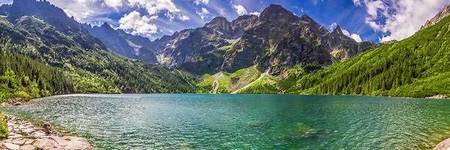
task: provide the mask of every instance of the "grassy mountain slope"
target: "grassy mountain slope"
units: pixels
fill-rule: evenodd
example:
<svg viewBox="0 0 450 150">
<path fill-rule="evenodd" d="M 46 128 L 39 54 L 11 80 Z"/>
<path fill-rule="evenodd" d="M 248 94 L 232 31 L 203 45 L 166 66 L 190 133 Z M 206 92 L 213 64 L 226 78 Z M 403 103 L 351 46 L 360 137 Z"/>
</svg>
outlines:
<svg viewBox="0 0 450 150">
<path fill-rule="evenodd" d="M 256 66 L 252 66 L 254 67 L 244 68 L 246 69 L 241 69 L 233 73 L 220 72 L 213 75 L 207 75 L 209 74 L 203 75 L 203 76 L 201 80 L 197 85 L 198 89 L 197 91 L 201 93 L 230 93 L 240 89 L 241 88 L 245 86 L 258 79 L 262 73 L 258 70 Z"/>
<path fill-rule="evenodd" d="M 299 65 L 297 65 L 287 70 L 280 75 L 275 76 L 268 73 L 260 72 L 257 66 L 253 66 L 248 68 L 241 69 L 235 72 L 231 73 L 223 72 L 212 75 L 204 75 L 201 79 L 201 81 L 197 84 L 198 92 L 205 93 L 229 93 L 252 94 L 268 94 L 283 93 L 289 89 L 298 78 L 309 73 L 305 69 Z"/>
<path fill-rule="evenodd" d="M 438 23 L 420 31 L 411 37 L 396 43 L 386 44 L 347 61 L 336 64 L 315 73 L 304 76 L 297 81 L 295 85 L 290 88 L 288 92 L 298 94 L 318 94 L 339 95 L 343 94 L 360 95 L 408 96 L 409 97 L 425 97 L 437 95 L 450 95 L 450 17 L 447 17 Z"/>
</svg>

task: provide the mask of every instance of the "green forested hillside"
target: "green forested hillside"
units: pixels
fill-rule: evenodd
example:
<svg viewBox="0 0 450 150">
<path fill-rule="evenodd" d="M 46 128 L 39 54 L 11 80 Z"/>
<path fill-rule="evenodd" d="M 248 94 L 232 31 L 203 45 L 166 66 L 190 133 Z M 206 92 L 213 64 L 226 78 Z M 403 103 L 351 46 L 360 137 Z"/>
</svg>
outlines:
<svg viewBox="0 0 450 150">
<path fill-rule="evenodd" d="M 73 87 L 71 82 L 64 77 L 63 73 L 59 70 L 55 68 L 49 67 L 37 61 L 24 56 L 13 53 L 5 49 L 13 50 L 21 48 L 13 45 L 3 44 L 0 48 L 0 101 L 10 98 L 15 97 L 19 98 L 28 99 L 35 97 L 48 96 L 54 94 L 63 94 L 73 92 Z"/>
<path fill-rule="evenodd" d="M 339 95 L 343 94 L 360 95 L 374 95 L 397 96 L 420 97 L 427 97 L 437 95 L 450 95 L 450 16 L 435 25 L 422 30 L 411 37 L 402 41 L 389 44 L 384 44 L 378 48 L 369 51 L 361 55 L 340 63 L 332 65 L 325 69 L 302 77 L 289 89 L 288 93 L 303 94 L 318 94 Z"/>
<path fill-rule="evenodd" d="M 193 77 L 188 73 L 174 69 L 170 69 L 154 65 L 146 65 L 139 61 L 129 59 L 116 55 L 111 52 L 106 50 L 101 42 L 91 39 L 90 35 L 82 31 L 76 32 L 60 32 L 54 27 L 36 17 L 24 16 L 15 21 L 15 25 L 2 17 L 0 17 L 0 45 L 1 51 L 5 58 L 1 60 L 3 64 L 1 66 L 0 74 L 5 77 L 1 80 L 7 84 L 0 89 L 2 98 L 17 97 L 30 98 L 55 94 L 70 93 L 143 93 L 166 92 L 190 92 L 194 90 Z M 30 73 L 26 71 L 33 71 L 28 67 L 37 67 L 34 70 L 42 71 L 42 73 L 35 71 Z M 64 85 L 64 88 L 60 87 L 60 84 Z M 65 81 L 70 84 L 66 86 Z M 35 87 L 35 81 L 38 88 Z"/>
</svg>

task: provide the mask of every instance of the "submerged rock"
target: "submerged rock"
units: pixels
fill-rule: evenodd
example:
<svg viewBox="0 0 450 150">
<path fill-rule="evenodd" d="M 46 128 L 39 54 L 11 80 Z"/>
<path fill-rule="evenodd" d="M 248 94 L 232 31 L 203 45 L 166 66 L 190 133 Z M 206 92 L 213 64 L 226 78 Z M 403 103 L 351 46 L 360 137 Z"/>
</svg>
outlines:
<svg viewBox="0 0 450 150">
<path fill-rule="evenodd" d="M 297 123 L 296 126 L 297 133 L 302 137 L 309 137 L 314 135 L 318 133 L 318 130 L 311 127 L 310 126 L 303 123 Z"/>
<path fill-rule="evenodd" d="M 195 146 L 193 144 L 187 143 L 183 143 L 181 144 L 180 145 L 180 149 L 183 150 L 190 150 L 195 149 Z"/>
<path fill-rule="evenodd" d="M 251 128 L 266 128 L 269 124 L 268 122 L 260 121 L 249 121 L 251 122 L 247 122 L 247 126 Z"/>
</svg>

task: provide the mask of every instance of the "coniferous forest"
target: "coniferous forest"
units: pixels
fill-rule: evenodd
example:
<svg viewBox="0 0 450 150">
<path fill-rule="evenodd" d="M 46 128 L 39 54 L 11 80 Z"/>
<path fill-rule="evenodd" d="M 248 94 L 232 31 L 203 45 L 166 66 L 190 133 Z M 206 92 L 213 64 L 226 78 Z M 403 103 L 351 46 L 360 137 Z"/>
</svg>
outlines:
<svg viewBox="0 0 450 150">
<path fill-rule="evenodd" d="M 0 58 L 0 100 L 3 100 L 15 97 L 16 98 L 30 99 L 31 98 L 47 96 L 59 94 L 65 94 L 74 92 L 73 85 L 64 75 L 62 71 L 56 68 L 50 67 L 37 61 L 13 52 L 22 47 L 16 45 L 6 44 L 1 45 Z"/>
</svg>

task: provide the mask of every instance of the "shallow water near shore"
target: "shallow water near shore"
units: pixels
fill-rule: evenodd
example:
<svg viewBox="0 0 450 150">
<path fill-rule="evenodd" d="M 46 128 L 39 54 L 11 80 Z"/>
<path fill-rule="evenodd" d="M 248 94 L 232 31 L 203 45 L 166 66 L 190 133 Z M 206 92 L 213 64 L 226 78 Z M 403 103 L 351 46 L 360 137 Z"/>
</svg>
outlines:
<svg viewBox="0 0 450 150">
<path fill-rule="evenodd" d="M 26 114 L 61 126 L 78 135 L 84 135 L 99 149 L 429 149 L 450 136 L 450 100 L 433 100 L 402 98 L 374 97 L 328 96 L 259 95 L 206 95 L 184 94 L 150 94 L 148 95 L 79 95 L 57 96 L 40 99 L 30 104 L 16 107 L 4 108 L 9 113 Z"/>
</svg>

